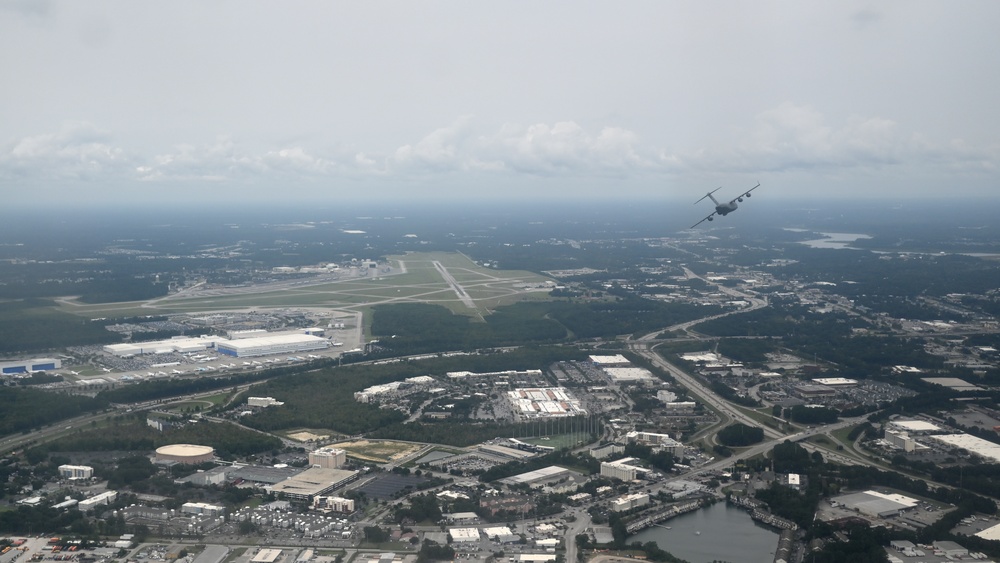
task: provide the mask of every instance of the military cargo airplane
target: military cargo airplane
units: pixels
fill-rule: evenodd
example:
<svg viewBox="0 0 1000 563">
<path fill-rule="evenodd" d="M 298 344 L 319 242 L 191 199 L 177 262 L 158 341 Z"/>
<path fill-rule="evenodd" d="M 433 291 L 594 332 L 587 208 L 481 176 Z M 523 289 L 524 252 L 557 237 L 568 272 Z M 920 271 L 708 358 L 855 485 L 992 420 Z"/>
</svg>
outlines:
<svg viewBox="0 0 1000 563">
<path fill-rule="evenodd" d="M 705 221 L 713 221 L 715 215 L 724 216 L 734 211 L 738 208 L 737 202 L 742 202 L 743 198 L 747 198 L 751 197 L 751 192 L 755 189 L 760 186 L 759 182 L 758 184 L 728 202 L 720 202 L 712 195 L 722 187 L 713 190 L 694 203 L 699 203 L 706 198 L 710 198 L 715 205 L 715 211 L 692 226 L 692 229 Z"/>
</svg>

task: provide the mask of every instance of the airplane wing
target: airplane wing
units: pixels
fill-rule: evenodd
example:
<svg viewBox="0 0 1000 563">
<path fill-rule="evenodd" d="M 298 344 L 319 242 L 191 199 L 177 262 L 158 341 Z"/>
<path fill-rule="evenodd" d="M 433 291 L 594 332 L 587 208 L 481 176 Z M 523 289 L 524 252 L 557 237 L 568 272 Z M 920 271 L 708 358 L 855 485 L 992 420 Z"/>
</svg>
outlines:
<svg viewBox="0 0 1000 563">
<path fill-rule="evenodd" d="M 701 223 L 706 221 L 712 219 L 717 212 L 713 212 L 695 224 L 690 227 L 692 229 L 701 224 Z"/>
<path fill-rule="evenodd" d="M 742 201 L 742 198 L 746 197 L 750 197 L 750 193 L 758 187 L 760 186 L 760 185 L 759 181 L 758 184 L 743 193 L 732 200 L 729 202 L 732 203 L 738 201 Z"/>
</svg>

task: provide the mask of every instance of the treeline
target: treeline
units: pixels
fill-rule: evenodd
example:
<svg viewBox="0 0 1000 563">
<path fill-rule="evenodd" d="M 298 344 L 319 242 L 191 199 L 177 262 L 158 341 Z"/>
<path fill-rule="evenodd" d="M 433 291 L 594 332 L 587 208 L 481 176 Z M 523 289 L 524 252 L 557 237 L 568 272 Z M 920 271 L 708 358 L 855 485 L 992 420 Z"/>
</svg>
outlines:
<svg viewBox="0 0 1000 563">
<path fill-rule="evenodd" d="M 865 490 L 881 486 L 959 506 L 966 515 L 976 512 L 992 514 L 996 511 L 996 503 L 965 488 L 931 487 L 924 480 L 912 478 L 895 471 L 884 471 L 870 466 L 825 464 L 819 452 L 810 453 L 798 444 L 787 440 L 774 447 L 771 454 L 775 473 L 798 473 L 806 476 L 806 489 L 799 491 L 777 484 L 756 493 L 757 498 L 766 502 L 775 514 L 795 521 L 806 530 L 813 526 L 813 515 L 820 499 L 843 490 Z M 940 522 L 919 532 L 918 541 L 927 542 L 942 538 L 955 523 L 944 524 Z M 995 467 L 985 466 L 976 476 L 986 480 L 988 475 L 995 474 Z M 955 479 L 955 475 L 942 475 L 942 480 Z M 759 470 L 767 464 L 761 460 Z"/>
<path fill-rule="evenodd" d="M 751 407 L 756 407 L 760 404 L 751 397 L 743 395 L 739 395 L 736 390 L 721 381 L 717 379 L 713 379 L 708 382 L 709 388 L 715 393 L 728 401 L 735 403 L 742 406 Z"/>
<path fill-rule="evenodd" d="M 619 335 L 643 333 L 721 312 L 722 308 L 682 303 L 666 303 L 624 294 L 613 301 L 599 301 L 580 303 L 566 301 L 526 304 L 534 307 L 547 309 L 547 314 L 569 329 L 576 338 L 612 338 Z"/>
<path fill-rule="evenodd" d="M 101 324 L 57 310 L 53 302 L 41 299 L 27 299 L 14 301 L 0 302 L 0 354 L 7 355 L 75 346 L 118 343 L 122 340 L 119 335 L 105 330 Z"/>
<path fill-rule="evenodd" d="M 789 278 L 794 277 L 805 280 L 833 282 L 838 284 L 827 289 L 853 299 L 863 296 L 904 296 L 923 295 L 942 296 L 950 293 L 985 294 L 996 287 L 997 267 L 992 261 L 956 254 L 936 256 L 916 255 L 891 259 L 869 252 L 846 252 L 838 250 L 821 250 L 806 248 L 789 247 L 784 258 L 799 259 L 795 254 L 802 254 L 801 259 L 797 263 L 785 265 L 782 270 Z"/>
<path fill-rule="evenodd" d="M 379 346 L 397 355 L 452 350 L 467 350 L 488 347 L 562 342 L 571 338 L 612 338 L 619 335 L 646 332 L 718 312 L 717 308 L 685 304 L 670 304 L 648 300 L 626 294 L 612 300 L 579 303 L 570 301 L 526 302 L 498 308 L 481 322 L 466 316 L 458 315 L 441 306 L 425 304 L 399 304 L 376 306 L 373 311 L 372 334 L 380 338 Z"/>
<path fill-rule="evenodd" d="M 108 406 L 108 401 L 104 399 L 50 392 L 28 388 L 0 387 L 0 402 L 3 406 L 0 410 L 0 436 L 37 429 L 48 424 L 104 409 Z"/>
<path fill-rule="evenodd" d="M 31 449 L 31 454 L 36 457 L 53 452 L 82 451 L 150 451 L 164 445 L 180 443 L 192 443 L 214 447 L 219 458 L 228 459 L 263 453 L 282 448 L 283 444 L 278 438 L 243 428 L 231 423 L 199 422 L 169 429 L 161 433 L 145 424 L 145 412 L 136 416 L 115 417 L 105 426 L 95 426 L 78 430 L 72 434 Z"/>
<path fill-rule="evenodd" d="M 255 371 L 226 376 L 191 378 L 143 382 L 100 392 L 97 397 L 110 402 L 125 404 L 156 400 L 232 387 L 254 382 L 273 377 L 296 373 L 308 368 L 301 366 L 289 366 Z M 308 367 L 315 367 L 318 363 L 309 363 Z M 329 359 L 326 364 L 333 363 Z"/>
<path fill-rule="evenodd" d="M 733 315 L 705 321 L 694 326 L 695 330 L 708 335 L 724 337 L 764 336 L 787 338 L 794 335 L 810 341 L 827 341 L 832 336 L 851 336 L 853 324 L 862 322 L 840 313 L 814 313 L 806 307 L 793 303 L 783 302 L 779 299 L 771 299 L 771 306 L 737 315 Z"/>
<path fill-rule="evenodd" d="M 838 421 L 838 411 L 824 406 L 820 406 L 812 407 L 804 405 L 796 405 L 792 407 L 784 409 L 784 417 L 794 422 L 804 424 L 820 424 L 833 423 Z"/>
<path fill-rule="evenodd" d="M 743 447 L 758 443 L 762 441 L 764 437 L 764 432 L 762 428 L 750 426 L 740 423 L 735 423 L 727 426 L 718 432 L 717 437 L 720 442 L 725 445 L 731 447 Z"/>
<path fill-rule="evenodd" d="M 714 336 L 765 336 L 781 338 L 782 345 L 805 357 L 815 357 L 836 365 L 839 372 L 846 376 L 865 378 L 872 373 L 879 373 L 885 366 L 908 365 L 925 369 L 941 369 L 943 360 L 924 351 L 922 339 L 872 335 L 853 335 L 853 328 L 865 328 L 867 323 L 839 313 L 814 313 L 803 307 L 774 300 L 770 307 L 740 315 L 711 320 L 696 325 L 696 330 Z M 720 352 L 726 345 L 738 356 L 752 354 L 743 347 L 775 345 L 757 340 L 740 345 L 724 340 L 720 344 Z"/>
<path fill-rule="evenodd" d="M 747 339 L 726 338 L 718 340 L 718 353 L 724 356 L 743 363 L 762 363 L 767 361 L 767 354 L 774 351 L 778 348 L 771 340 L 765 339 Z"/>
<path fill-rule="evenodd" d="M 378 337 L 392 337 L 379 341 L 379 347 L 391 350 L 394 355 L 405 355 L 419 353 L 454 350 L 472 350 L 485 347 L 505 346 L 535 343 L 557 342 L 566 338 L 567 330 L 551 319 L 545 318 L 544 310 L 520 304 L 498 308 L 481 322 L 470 317 L 453 313 L 443 306 L 418 303 L 405 303 L 392 305 L 378 305 L 373 310 L 371 334 Z"/>
<path fill-rule="evenodd" d="M 5 283 L 0 285 L 0 299 L 28 299 L 49 298 L 67 295 L 77 295 L 82 302 L 99 303 L 146 300 L 167 295 L 168 283 L 156 283 L 154 274 L 110 273 L 100 273 L 94 270 L 68 272 L 64 271 L 44 274 L 38 273 L 26 273 L 21 275 L 5 276 Z"/>
<path fill-rule="evenodd" d="M 20 535 L 35 534 L 43 530 L 72 530 L 73 525 L 85 520 L 83 514 L 77 509 L 63 510 L 58 510 L 48 506 L 29 507 L 25 506 L 18 506 L 7 510 L 0 511 L 0 531 L 11 534 Z"/>
</svg>

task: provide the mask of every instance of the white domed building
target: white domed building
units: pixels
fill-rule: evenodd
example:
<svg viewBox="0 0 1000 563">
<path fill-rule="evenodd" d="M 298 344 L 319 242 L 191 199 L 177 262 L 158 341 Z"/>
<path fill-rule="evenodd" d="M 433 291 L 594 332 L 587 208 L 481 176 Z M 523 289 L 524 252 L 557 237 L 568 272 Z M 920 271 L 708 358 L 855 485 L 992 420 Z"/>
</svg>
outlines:
<svg viewBox="0 0 1000 563">
<path fill-rule="evenodd" d="M 173 444 L 160 447 L 156 449 L 156 463 L 167 463 L 172 462 L 186 464 L 195 464 L 215 460 L 215 454 L 214 448 L 207 446 L 187 444 Z"/>
</svg>

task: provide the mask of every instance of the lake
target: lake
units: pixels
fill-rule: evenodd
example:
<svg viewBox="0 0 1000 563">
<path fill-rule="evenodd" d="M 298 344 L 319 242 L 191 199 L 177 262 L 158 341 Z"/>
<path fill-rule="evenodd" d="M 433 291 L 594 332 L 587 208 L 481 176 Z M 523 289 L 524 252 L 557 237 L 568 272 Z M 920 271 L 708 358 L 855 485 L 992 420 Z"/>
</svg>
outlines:
<svg viewBox="0 0 1000 563">
<path fill-rule="evenodd" d="M 692 563 L 706 563 L 714 561 L 726 561 L 736 563 L 773 563 L 774 553 L 778 545 L 779 533 L 771 528 L 754 522 L 747 511 L 729 505 L 725 502 L 719 502 L 711 506 L 660 523 L 672 529 L 653 526 L 629 537 L 628 543 L 655 541 L 660 548 Z"/>
</svg>

